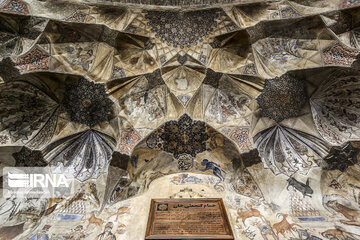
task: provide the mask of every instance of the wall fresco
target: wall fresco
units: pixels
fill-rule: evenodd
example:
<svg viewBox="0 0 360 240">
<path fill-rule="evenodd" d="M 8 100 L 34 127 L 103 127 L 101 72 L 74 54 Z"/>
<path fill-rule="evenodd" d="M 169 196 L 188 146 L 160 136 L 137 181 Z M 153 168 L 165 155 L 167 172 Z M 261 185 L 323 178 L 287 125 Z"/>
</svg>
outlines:
<svg viewBox="0 0 360 240">
<path fill-rule="evenodd" d="M 0 240 L 20 239 L 67 240 L 73 239 L 118 240 L 139 240 L 144 238 L 151 198 L 223 198 L 236 239 L 264 240 L 293 240 L 308 239 L 353 240 L 360 239 L 360 144 L 359 116 L 360 88 L 360 35 L 359 0 L 227 1 L 139 1 L 135 0 L 97 1 L 0 0 L 0 167 L 23 167 L 50 166 L 55 171 L 76 179 L 73 196 L 45 199 L 0 197 Z M 0 171 L 0 195 L 8 177 Z"/>
</svg>

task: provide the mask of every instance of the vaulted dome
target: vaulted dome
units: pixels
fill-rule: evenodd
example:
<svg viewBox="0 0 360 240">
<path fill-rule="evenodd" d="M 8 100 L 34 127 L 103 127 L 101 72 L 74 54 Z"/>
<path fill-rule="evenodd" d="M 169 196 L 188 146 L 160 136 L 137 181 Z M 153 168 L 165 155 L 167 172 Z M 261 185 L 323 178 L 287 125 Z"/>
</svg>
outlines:
<svg viewBox="0 0 360 240">
<path fill-rule="evenodd" d="M 74 182 L 70 196 L 62 186 L 52 190 L 50 198 L 38 199 L 33 195 L 44 188 L 31 188 L 22 199 L 10 188 L 13 175 L 3 171 L 0 178 L 4 195 L 0 200 L 0 239 L 107 239 L 144 239 L 150 200 L 157 198 L 222 198 L 235 239 L 360 239 L 359 179 L 360 139 L 360 0 L 255 0 L 76 0 L 0 0 L 0 168 L 13 167 L 22 174 L 31 174 L 44 169 Z"/>
</svg>

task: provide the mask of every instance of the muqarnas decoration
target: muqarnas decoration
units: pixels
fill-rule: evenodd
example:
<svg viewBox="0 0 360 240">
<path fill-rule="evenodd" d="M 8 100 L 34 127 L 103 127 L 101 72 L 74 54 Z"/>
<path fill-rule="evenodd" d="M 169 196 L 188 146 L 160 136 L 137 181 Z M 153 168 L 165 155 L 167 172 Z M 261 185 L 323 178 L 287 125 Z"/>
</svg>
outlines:
<svg viewBox="0 0 360 240">
<path fill-rule="evenodd" d="M 341 145 L 352 139 L 358 139 L 360 136 L 360 73 L 352 70 L 336 70 L 328 76 L 326 78 L 317 90 L 312 96 L 310 102 L 312 114 L 317 130 L 324 139 L 335 145 Z"/>
<path fill-rule="evenodd" d="M 74 177 L 80 181 L 84 181 L 90 179 L 95 179 L 101 175 L 101 174 L 106 172 L 112 156 L 116 143 L 115 139 L 108 135 L 95 130 L 88 130 L 74 134 L 58 140 L 48 146 L 44 150 L 44 159 L 53 167 L 55 172 L 63 172 L 70 177 Z"/>
<path fill-rule="evenodd" d="M 255 135 L 254 140 L 255 143 L 265 167 L 271 169 L 274 174 L 278 174 L 282 173 L 290 176 L 294 173 L 298 172 L 303 174 L 307 174 L 309 170 L 313 167 L 321 165 L 321 161 L 327 154 L 329 150 L 327 144 L 322 140 L 305 132 L 278 125 L 277 125 L 262 131 Z"/>
<path fill-rule="evenodd" d="M 93 127 L 93 126 L 102 122 L 109 121 L 113 115 L 113 111 L 112 107 L 113 103 L 108 97 L 103 84 L 96 84 L 82 78 L 77 81 L 73 83 L 66 85 L 66 90 L 64 95 L 63 104 L 66 110 L 70 116 L 71 121 L 80 123 L 85 124 L 89 127 Z"/>
<path fill-rule="evenodd" d="M 207 133 L 207 127 L 205 123 L 201 121 L 193 121 L 187 114 L 183 114 L 177 121 L 171 121 L 167 122 L 148 137 L 146 141 L 149 148 L 158 149 L 168 152 L 174 155 L 176 159 L 180 160 L 179 164 L 179 168 L 185 170 L 190 168 L 192 164 L 192 158 L 196 156 L 197 154 L 206 151 L 206 142 L 209 138 L 209 135 Z"/>
<path fill-rule="evenodd" d="M 151 30 L 155 33 L 155 37 L 159 38 L 163 41 L 167 42 L 168 45 L 173 45 L 173 47 L 181 47 L 179 48 L 190 47 L 191 45 L 195 45 L 200 41 L 212 31 L 216 25 L 217 9 L 210 9 L 212 10 L 207 10 L 192 12 L 164 11 L 148 11 L 144 17 L 149 21 L 148 24 L 151 28 Z"/>
<path fill-rule="evenodd" d="M 60 112 L 60 106 L 59 101 L 57 98 L 44 83 L 39 80 L 30 81 L 18 80 L 1 85 L 0 90 L 0 132 L 3 131 L 7 132 L 10 136 L 12 143 L 20 141 L 28 146 L 28 147 L 36 149 L 40 148 L 49 142 L 53 136 L 57 124 L 58 116 Z"/>
<path fill-rule="evenodd" d="M 262 109 L 262 113 L 263 117 L 267 117 L 272 119 L 276 121 L 276 122 L 280 122 L 286 119 L 299 116 L 301 111 L 307 100 L 304 82 L 302 80 L 295 78 L 288 74 L 284 74 L 286 75 L 272 79 L 267 79 L 265 83 L 264 89 L 257 99 L 257 101 Z"/>
<path fill-rule="evenodd" d="M 8 14 L 0 13 L 0 47 L 1 57 L 10 57 L 17 56 L 21 54 L 26 53 L 33 45 L 37 40 L 44 30 L 49 20 L 47 18 L 43 18 L 31 16 L 23 16 L 12 14 Z M 9 7 L 11 6 L 15 9 L 19 10 L 22 6 L 17 4 L 13 1 L 9 3 Z M 1 10 L 1 7 L 5 1 L 1 0 L 0 5 L 0 12 L 6 11 L 3 7 Z M 19 11 L 14 11 L 17 13 Z"/>
</svg>

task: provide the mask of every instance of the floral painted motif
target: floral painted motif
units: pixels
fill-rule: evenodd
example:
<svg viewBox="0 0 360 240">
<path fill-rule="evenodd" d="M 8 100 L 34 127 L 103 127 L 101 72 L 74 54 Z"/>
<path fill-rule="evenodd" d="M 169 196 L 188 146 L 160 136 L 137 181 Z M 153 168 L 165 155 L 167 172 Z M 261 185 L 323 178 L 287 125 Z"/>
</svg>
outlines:
<svg viewBox="0 0 360 240">
<path fill-rule="evenodd" d="M 39 47 L 35 46 L 35 47 L 23 56 L 16 58 L 15 63 L 17 68 L 22 72 L 36 71 L 43 70 L 48 70 L 49 68 L 50 59 L 50 55 L 43 50 L 42 51 Z"/>
<path fill-rule="evenodd" d="M 4 7 L 0 8 L 0 11 L 15 13 L 20 14 L 29 14 L 29 9 L 28 5 L 24 2 L 20 0 L 10 0 Z"/>
<path fill-rule="evenodd" d="M 341 6 L 341 8 L 344 8 L 356 6 L 360 4 L 360 0 L 343 0 Z"/>
<path fill-rule="evenodd" d="M 289 18 L 300 17 L 301 15 L 291 7 L 289 6 L 285 8 L 280 10 L 281 16 L 281 18 Z"/>
<path fill-rule="evenodd" d="M 327 65 L 342 65 L 349 66 L 355 61 L 357 56 L 360 52 L 360 51 L 351 49 L 347 47 L 341 45 L 337 43 L 338 44 L 332 45 L 334 46 L 329 47 L 323 51 L 323 55 L 324 63 Z"/>
<path fill-rule="evenodd" d="M 287 39 L 273 38 L 269 38 L 265 40 L 261 40 L 261 43 L 258 44 L 257 50 L 261 56 L 262 56 L 267 59 L 276 61 L 280 64 L 288 63 L 290 61 L 296 59 L 300 59 L 304 57 L 300 52 L 299 49 L 303 46 L 305 42 L 297 39 Z"/>
<path fill-rule="evenodd" d="M 188 170 L 192 168 L 193 167 L 193 163 L 194 159 L 190 154 L 180 154 L 177 159 L 178 163 L 178 169 L 183 170 Z"/>
<path fill-rule="evenodd" d="M 231 132 L 230 135 L 230 139 L 232 139 L 236 144 L 241 152 L 247 152 L 251 150 L 253 148 L 252 145 L 250 138 L 250 129 L 248 128 L 237 128 Z"/>
<path fill-rule="evenodd" d="M 121 131 L 120 136 L 120 141 L 118 147 L 117 147 L 119 152 L 122 153 L 129 155 L 130 155 L 133 150 L 137 144 L 138 143 L 140 142 L 141 138 L 141 137 L 135 130 L 131 129 L 129 130 L 127 130 Z"/>
</svg>

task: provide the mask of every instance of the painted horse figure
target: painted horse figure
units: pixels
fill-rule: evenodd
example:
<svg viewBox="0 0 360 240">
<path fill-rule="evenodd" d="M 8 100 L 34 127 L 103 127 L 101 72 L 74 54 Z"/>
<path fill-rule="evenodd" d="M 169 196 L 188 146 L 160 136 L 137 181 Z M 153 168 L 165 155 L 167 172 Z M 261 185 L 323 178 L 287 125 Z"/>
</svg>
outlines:
<svg viewBox="0 0 360 240">
<path fill-rule="evenodd" d="M 199 170 L 204 172 L 208 170 L 213 170 L 213 174 L 218 177 L 221 181 L 224 181 L 224 177 L 222 176 L 222 172 L 225 172 L 218 167 L 220 167 L 217 163 L 209 161 L 208 159 L 204 159 L 201 163 L 202 166 L 205 166 L 205 169 L 199 169 Z"/>
</svg>

